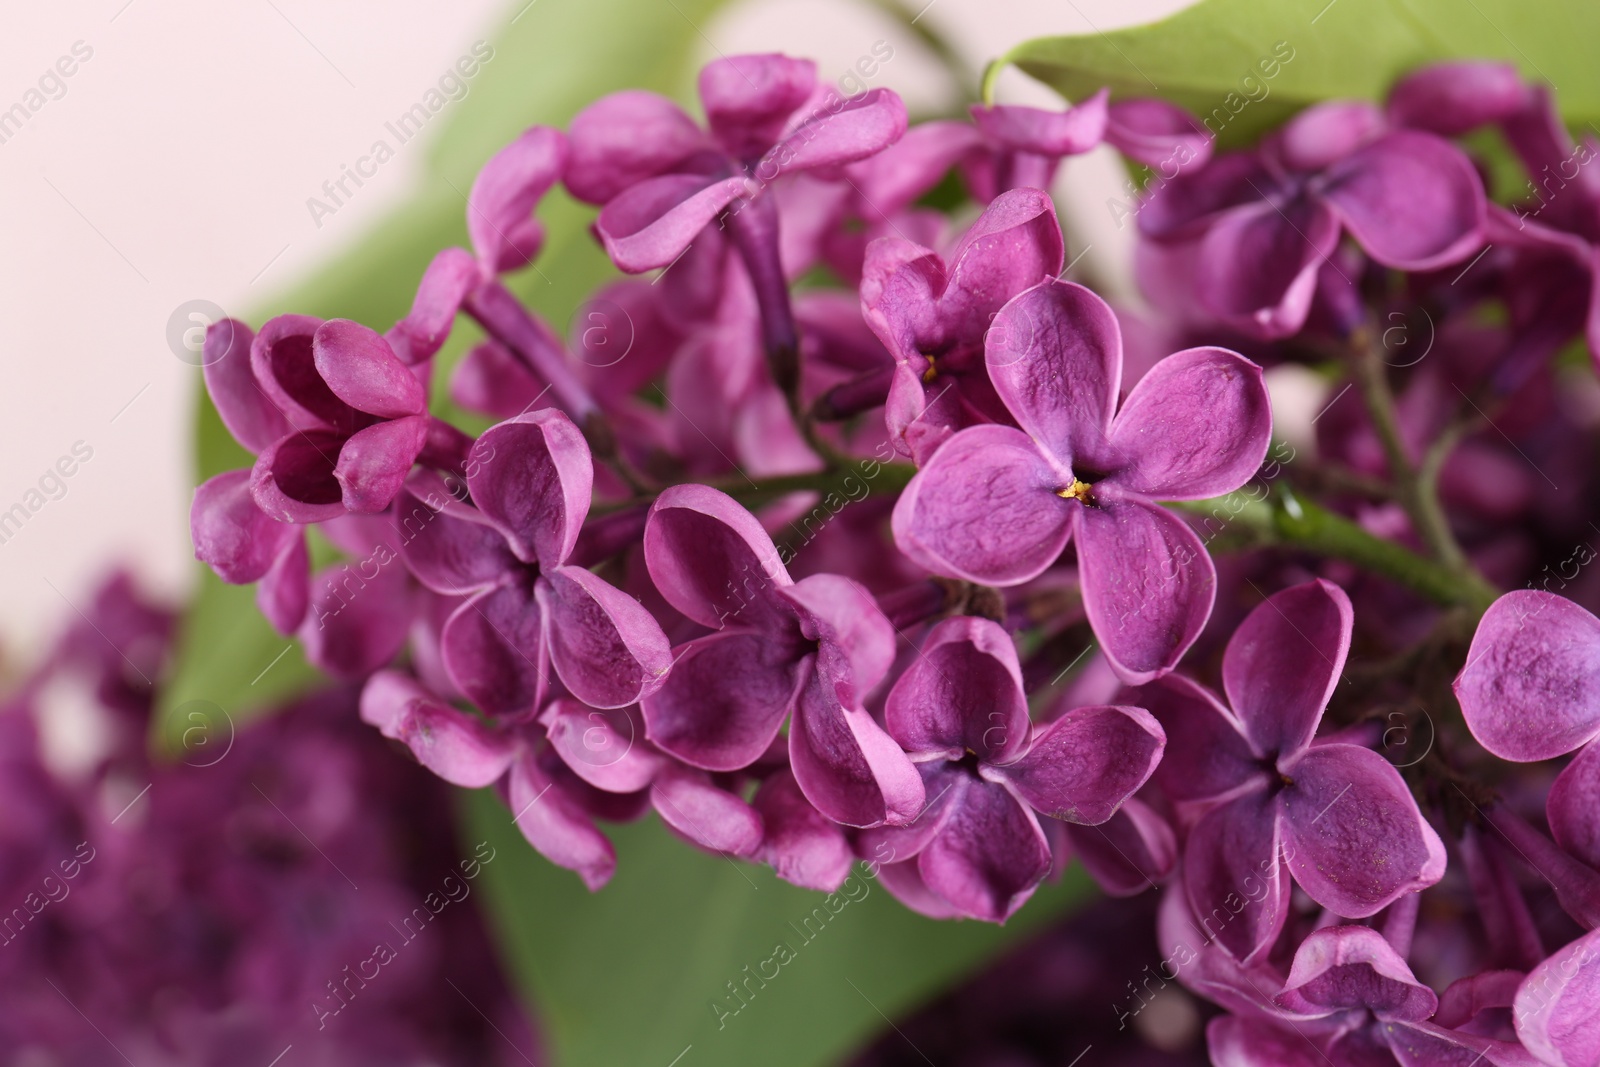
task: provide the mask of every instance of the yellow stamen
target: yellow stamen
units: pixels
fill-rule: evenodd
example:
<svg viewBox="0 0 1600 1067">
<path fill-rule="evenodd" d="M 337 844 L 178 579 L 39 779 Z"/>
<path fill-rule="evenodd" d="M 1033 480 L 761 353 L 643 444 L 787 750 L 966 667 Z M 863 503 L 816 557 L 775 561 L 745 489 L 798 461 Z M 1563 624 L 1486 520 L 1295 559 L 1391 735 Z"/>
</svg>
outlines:
<svg viewBox="0 0 1600 1067">
<path fill-rule="evenodd" d="M 1057 490 L 1057 495 L 1064 499 L 1076 499 L 1085 504 L 1091 503 L 1092 488 L 1090 484 L 1075 478 L 1071 486 Z"/>
<path fill-rule="evenodd" d="M 938 371 L 935 359 L 932 355 L 923 354 L 928 365 L 922 375 L 922 380 L 926 383 L 931 383 L 937 378 Z"/>
</svg>

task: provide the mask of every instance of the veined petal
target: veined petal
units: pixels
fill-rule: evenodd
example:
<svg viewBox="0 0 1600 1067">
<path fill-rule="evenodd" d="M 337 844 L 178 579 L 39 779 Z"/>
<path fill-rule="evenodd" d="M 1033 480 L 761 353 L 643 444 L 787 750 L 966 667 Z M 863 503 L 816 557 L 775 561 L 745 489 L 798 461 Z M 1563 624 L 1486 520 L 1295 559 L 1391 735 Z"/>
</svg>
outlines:
<svg viewBox="0 0 1600 1067">
<path fill-rule="evenodd" d="M 1228 642 L 1223 661 L 1223 682 L 1230 703 L 1259 756 L 1297 753 L 1309 745 L 1342 672 L 1350 644 L 1354 615 L 1345 591 L 1322 578 L 1277 593 L 1252 610 Z"/>
<path fill-rule="evenodd" d="M 468 233 L 478 257 L 491 271 L 502 272 L 517 269 L 533 259 L 542 245 L 543 229 L 531 215 L 540 198 L 560 179 L 567 157 L 567 140 L 559 130 L 544 126 L 533 126 L 492 157 L 478 173 L 468 198 L 467 219 Z"/>
<path fill-rule="evenodd" d="M 483 590 L 519 565 L 500 528 L 478 510 L 453 498 L 437 476 L 423 471 L 413 478 L 397 497 L 393 517 L 397 545 L 408 569 L 428 588 L 444 595 L 456 595 Z"/>
<path fill-rule="evenodd" d="M 801 650 L 776 642 L 760 631 L 734 629 L 700 638 L 680 647 L 664 686 L 641 701 L 648 737 L 661 749 L 691 765 L 714 771 L 735 771 L 753 763 L 770 747 L 810 670 Z"/>
<path fill-rule="evenodd" d="M 312 357 L 315 370 L 335 397 L 358 411 L 385 418 L 396 418 L 424 414 L 427 409 L 426 391 L 421 382 L 395 354 L 383 337 L 369 328 L 350 320 L 334 319 L 317 325 L 312 337 Z"/>
<path fill-rule="evenodd" d="M 643 90 L 623 90 L 601 98 L 579 112 L 568 125 L 569 155 L 563 180 L 571 195 L 590 204 L 603 204 L 636 183 L 668 171 L 711 144 L 702 129 L 670 99 Z"/>
<path fill-rule="evenodd" d="M 1162 725 L 1168 740 L 1167 752 L 1155 775 L 1162 789 L 1175 801 L 1202 801 L 1232 793 L 1251 780 L 1263 777 L 1258 755 L 1253 751 L 1236 716 L 1208 689 L 1175 672 L 1135 691 L 1132 697 L 1151 712 Z"/>
<path fill-rule="evenodd" d="M 1115 897 L 1133 896 L 1156 887 L 1171 875 L 1177 861 L 1177 841 L 1171 827 L 1151 808 L 1135 797 L 1130 797 L 1106 823 L 1086 826 L 1068 824 L 1066 828 L 1072 849 L 1103 891 Z"/>
<path fill-rule="evenodd" d="M 818 669 L 826 683 L 832 687 L 839 702 L 849 705 L 861 703 L 887 674 L 894 660 L 895 630 L 867 589 L 856 581 L 837 575 L 819 572 L 777 592 L 794 607 L 801 636 L 818 644 Z"/>
<path fill-rule="evenodd" d="M 1368 926 L 1329 926 L 1311 933 L 1296 951 L 1285 989 L 1274 998 L 1279 1006 L 1301 1015 L 1320 1016 L 1348 1009 L 1366 1009 L 1387 1020 L 1421 1021 L 1433 1015 L 1439 1005 L 1435 993 L 1417 980 L 1405 962 L 1380 933 Z"/>
<path fill-rule="evenodd" d="M 404 486 L 406 478 L 428 440 L 431 424 L 428 415 L 416 415 L 376 423 L 351 436 L 342 443 L 332 475 L 340 487 L 343 507 L 355 513 L 375 514 L 387 508 Z"/>
<path fill-rule="evenodd" d="M 1291 887 L 1282 861 L 1276 804 L 1264 788 L 1242 795 L 1209 811 L 1192 829 L 1185 847 L 1184 881 L 1194 921 L 1203 937 L 1216 939 L 1235 959 L 1247 962 L 1263 953 L 1277 937 L 1287 917 Z"/>
<path fill-rule="evenodd" d="M 1005 763 L 1026 748 L 1030 736 L 1029 713 L 1013 639 L 995 622 L 970 616 L 956 616 L 937 623 L 924 641 L 917 658 L 903 671 L 884 703 L 888 732 L 911 754 L 941 752 L 951 759 L 971 750 L 984 762 Z"/>
<path fill-rule="evenodd" d="M 1552 954 L 1529 973 L 1516 997 L 1513 1013 L 1517 1034 L 1525 1047 L 1546 1064 L 1576 1067 L 1595 1063 L 1600 1057 L 1600 1015 L 1594 1008 L 1600 993 L 1600 931 L 1594 931 L 1574 941 Z"/>
<path fill-rule="evenodd" d="M 916 859 L 918 870 L 928 888 L 965 916 L 992 922 L 1004 922 L 1028 899 L 1050 869 L 1051 856 L 1047 841 L 1033 813 L 1003 785 L 981 781 L 971 783 L 951 810 L 940 831 Z"/>
<path fill-rule="evenodd" d="M 1398 269 L 1416 271 L 1439 267 L 1466 257 L 1482 245 L 1487 208 L 1482 182 L 1470 160 L 1455 145 L 1431 134 L 1402 130 L 1389 134 L 1348 157 L 1328 171 L 1322 195 L 1357 242 L 1378 262 Z"/>
<path fill-rule="evenodd" d="M 551 407 L 518 415 L 485 430 L 468 455 L 467 480 L 474 502 L 483 513 L 502 527 L 515 554 L 525 562 L 536 562 L 547 568 L 561 564 L 572 551 L 590 506 L 593 479 L 592 457 L 580 431 L 564 413 Z"/>
<path fill-rule="evenodd" d="M 548 623 L 549 657 L 563 683 L 578 699 L 597 708 L 616 708 L 632 704 L 660 689 L 672 664 L 671 648 L 657 621 L 638 601 L 583 568 L 564 566 L 542 572 L 534 590 Z"/>
<path fill-rule="evenodd" d="M 696 236 L 734 200 L 748 191 L 749 180 L 741 176 L 719 180 L 698 174 L 669 174 L 639 182 L 609 201 L 594 225 L 609 256 L 619 269 L 631 274 L 671 265 L 687 249 Z"/>
<path fill-rule="evenodd" d="M 685 483 L 662 492 L 652 507 L 644 537 L 644 555 L 652 579 L 666 600 L 685 616 L 708 627 L 775 625 L 793 613 L 775 605 L 774 588 L 793 584 L 769 535 L 754 516 L 726 494 L 706 486 Z"/>
<path fill-rule="evenodd" d="M 1591 744 L 1584 747 L 1552 783 L 1547 796 L 1546 809 L 1551 835 L 1562 849 L 1591 867 L 1600 870 L 1600 782 L 1600 746 Z"/>
<path fill-rule="evenodd" d="M 1001 766 L 980 763 L 980 774 L 987 779 L 1009 783 L 1014 793 L 1040 813 L 1072 823 L 1092 825 L 1106 822 L 1127 799 L 1149 779 L 1162 755 L 1167 737 L 1156 719 L 1142 708 L 1121 706 L 1072 708 L 1037 732 L 1022 757 Z"/>
<path fill-rule="evenodd" d="M 598 830 L 582 807 L 567 794 L 559 782 L 539 766 L 534 752 L 526 750 L 512 764 L 507 798 L 515 823 L 532 846 L 554 864 L 577 872 L 591 891 L 598 890 L 608 882 L 615 869 L 615 851 L 609 840 Z"/>
<path fill-rule="evenodd" d="M 789 756 L 796 779 L 806 798 L 826 816 L 844 825 L 862 827 L 911 821 L 923 806 L 925 794 L 921 776 L 893 739 L 862 708 L 840 706 L 835 693 L 808 663 L 789 733 Z"/>
<path fill-rule="evenodd" d="M 753 176 L 760 182 L 770 182 L 782 175 L 820 168 L 834 167 L 868 158 L 899 140 L 908 127 L 905 104 L 894 91 L 880 88 L 849 97 L 831 97 L 781 141 L 774 145 L 753 168 Z"/>
<path fill-rule="evenodd" d="M 439 635 L 445 668 L 458 689 L 488 714 L 508 716 L 530 715 L 538 706 L 547 687 L 547 655 L 542 614 L 531 591 L 518 582 L 510 582 L 476 594 L 456 608 Z"/>
</svg>

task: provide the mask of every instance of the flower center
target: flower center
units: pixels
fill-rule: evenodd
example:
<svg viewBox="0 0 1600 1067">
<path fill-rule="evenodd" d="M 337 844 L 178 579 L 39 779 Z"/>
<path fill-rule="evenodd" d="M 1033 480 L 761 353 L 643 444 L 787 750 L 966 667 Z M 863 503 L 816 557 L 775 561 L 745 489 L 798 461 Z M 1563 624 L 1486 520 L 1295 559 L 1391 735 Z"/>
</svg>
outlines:
<svg viewBox="0 0 1600 1067">
<path fill-rule="evenodd" d="M 1070 487 L 1057 489 L 1055 494 L 1064 499 L 1075 499 L 1086 505 L 1093 504 L 1093 485 L 1075 478 Z"/>
<path fill-rule="evenodd" d="M 927 366 L 922 375 L 922 379 L 924 383 L 931 383 L 938 377 L 938 369 L 934 355 L 924 353 L 923 356 L 927 363 Z"/>
</svg>

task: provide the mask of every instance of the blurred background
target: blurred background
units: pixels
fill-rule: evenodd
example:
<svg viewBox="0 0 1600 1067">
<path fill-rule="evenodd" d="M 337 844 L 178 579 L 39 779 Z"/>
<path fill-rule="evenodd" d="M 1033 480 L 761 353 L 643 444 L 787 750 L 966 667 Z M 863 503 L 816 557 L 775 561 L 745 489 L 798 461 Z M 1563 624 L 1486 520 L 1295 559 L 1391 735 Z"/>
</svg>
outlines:
<svg viewBox="0 0 1600 1067">
<path fill-rule="evenodd" d="M 318 4 L 303 0 L 252 0 L 227 6 L 189 0 L 89 0 L 27 9 L 0 40 L 0 197 L 6 205 L 0 266 L 0 314 L 7 323 L 6 389 L 0 390 L 0 514 L 22 505 L 27 519 L 0 526 L 0 670 L 15 676 L 113 564 L 124 564 L 167 600 L 181 598 L 198 579 L 186 525 L 195 472 L 192 447 L 200 333 L 217 309 L 256 322 L 283 297 L 408 216 L 458 115 L 487 107 L 515 114 L 517 101 L 485 99 L 520 83 L 521 53 L 504 50 L 470 77 L 445 83 L 445 104 L 403 145 L 388 129 L 478 44 L 562 35 L 559 50 L 578 73 L 607 54 L 604 25 L 573 32 L 572 0 L 475 0 Z M 1089 33 L 1149 21 L 1189 5 L 1179 0 L 905 0 L 911 25 L 862 0 L 744 0 L 705 12 L 667 0 L 637 0 L 636 8 L 683 22 L 694 54 L 679 73 L 686 88 L 698 64 L 718 53 L 779 50 L 815 58 L 825 78 L 841 78 L 880 40 L 894 51 L 872 80 L 901 92 L 915 117 L 955 109 L 972 97 L 984 63 L 1021 40 L 1046 34 Z M 1064 168 L 1063 215 L 1096 281 L 1115 290 L 1126 274 L 1122 238 L 1099 205 L 1121 181 L 1110 157 L 1088 157 Z M 1055 95 L 1011 69 L 1000 80 L 1000 100 L 1045 102 Z M 346 176 L 381 138 L 395 153 L 358 184 Z M 473 146 L 443 169 L 469 176 L 497 144 Z M 932 30 L 956 52 L 957 79 L 917 31 Z M 70 478 L 49 475 L 62 457 L 75 457 Z M 597 81 L 626 83 L 626 71 Z"/>
</svg>

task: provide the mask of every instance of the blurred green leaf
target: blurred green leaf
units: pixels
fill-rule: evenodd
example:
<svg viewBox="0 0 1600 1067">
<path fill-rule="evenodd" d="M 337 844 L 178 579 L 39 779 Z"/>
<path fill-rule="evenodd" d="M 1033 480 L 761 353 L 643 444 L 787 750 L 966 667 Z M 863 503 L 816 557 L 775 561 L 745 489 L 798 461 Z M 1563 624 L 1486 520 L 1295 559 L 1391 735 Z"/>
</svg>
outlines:
<svg viewBox="0 0 1600 1067">
<path fill-rule="evenodd" d="M 699 853 L 669 834 L 655 818 L 613 830 L 619 859 L 616 877 L 601 892 L 589 894 L 575 874 L 552 866 L 527 847 L 504 804 L 488 790 L 464 796 L 466 841 L 489 841 L 498 852 L 483 872 L 497 935 L 533 1003 L 558 1066 L 629 1065 L 690 1067 L 804 1067 L 832 1063 L 901 1014 L 947 988 L 971 969 L 1085 897 L 1089 890 L 1075 865 L 1062 883 L 1045 885 L 1006 927 L 970 922 L 936 922 L 911 913 L 857 866 L 839 894 L 830 898 L 779 881 L 768 869 Z M 774 952 L 782 943 L 793 958 Z"/>
<path fill-rule="evenodd" d="M 1563 112 L 1574 125 L 1600 120 L 1600 65 L 1594 61 L 1593 42 L 1600 39 L 1600 7 L 1589 0 L 1548 0 L 1534 5 L 1516 0 L 1284 0 L 1206 0 L 1159 22 L 1117 31 L 1035 39 L 1017 46 L 1003 58 L 1075 101 L 1109 85 L 1117 97 L 1160 96 L 1187 107 L 1208 124 L 1222 148 L 1246 144 L 1302 107 L 1329 98 L 1382 99 L 1397 78 L 1420 65 L 1453 57 L 1509 60 L 1527 77 L 1556 86 Z"/>
</svg>

